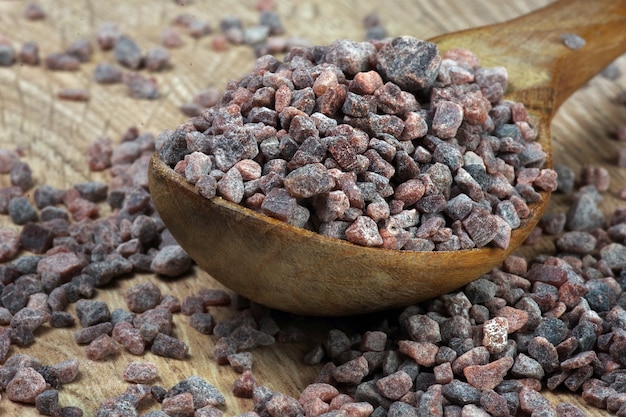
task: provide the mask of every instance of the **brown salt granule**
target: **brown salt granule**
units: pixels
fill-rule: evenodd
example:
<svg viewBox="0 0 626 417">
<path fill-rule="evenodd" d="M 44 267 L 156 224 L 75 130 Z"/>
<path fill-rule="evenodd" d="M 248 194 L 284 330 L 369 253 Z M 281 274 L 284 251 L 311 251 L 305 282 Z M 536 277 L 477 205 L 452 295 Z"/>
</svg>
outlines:
<svg viewBox="0 0 626 417">
<path fill-rule="evenodd" d="M 528 354 L 530 356 L 538 362 L 546 372 L 556 372 L 559 368 L 559 356 L 556 347 L 546 339 L 540 336 L 538 336 L 533 338 L 527 346 Z"/>
<path fill-rule="evenodd" d="M 247 45 L 254 46 L 258 46 L 266 41 L 270 33 L 270 28 L 266 26 L 260 25 L 256 25 L 252 26 L 244 27 L 243 32 L 243 42 Z"/>
<path fill-rule="evenodd" d="M 556 410 L 559 417 L 583 417 L 588 415 L 574 404 L 561 402 L 556 406 Z"/>
<path fill-rule="evenodd" d="M 484 390 L 481 394 L 480 400 L 480 404 L 482 408 L 492 416 L 499 416 L 503 417 L 511 414 L 508 408 L 508 404 L 506 398 L 499 394 L 493 390 Z"/>
<path fill-rule="evenodd" d="M 15 56 L 16 52 L 14 47 L 10 43 L 6 38 L 0 38 L 0 66 L 7 67 L 12 65 L 15 60 Z"/>
<path fill-rule="evenodd" d="M 302 405 L 303 410 L 305 415 L 321 415 L 328 412 L 330 408 L 329 404 L 325 402 L 318 398 L 316 398 L 309 401 Z"/>
<path fill-rule="evenodd" d="M 114 326 L 109 322 L 105 322 L 103 323 L 99 323 L 91 326 L 85 327 L 74 332 L 74 339 L 77 344 L 87 344 L 91 342 L 98 337 L 103 334 L 110 334 Z"/>
<path fill-rule="evenodd" d="M 346 333 L 338 329 L 332 329 L 327 333 L 327 338 L 324 345 L 326 351 L 329 357 L 334 360 L 341 354 L 347 351 L 350 347 L 352 343 L 350 339 Z"/>
<path fill-rule="evenodd" d="M 5 262 L 13 259 L 17 254 L 20 248 L 20 236 L 17 231 L 11 228 L 5 227 L 0 227 L 0 262 Z"/>
<path fill-rule="evenodd" d="M 123 80 L 123 72 L 121 68 L 112 64 L 103 62 L 97 64 L 93 72 L 93 78 L 96 83 L 103 84 L 110 84 L 121 83 Z"/>
<path fill-rule="evenodd" d="M 550 404 L 546 398 L 536 391 L 523 386 L 520 391 L 519 394 L 520 409 L 525 412 L 530 413 L 534 410 L 541 407 L 550 406 Z"/>
<path fill-rule="evenodd" d="M 108 306 L 105 302 L 97 300 L 93 300 L 81 299 L 76 302 L 76 313 L 82 326 L 87 327 L 92 325 L 109 321 L 110 317 L 110 311 Z"/>
<path fill-rule="evenodd" d="M 99 46 L 103 50 L 109 50 L 113 48 L 117 40 L 121 35 L 117 24 L 110 22 L 105 22 L 100 25 L 97 29 L 96 36 L 96 40 Z"/>
<path fill-rule="evenodd" d="M 376 386 L 382 395 L 392 400 L 398 400 L 407 393 L 413 384 L 411 376 L 403 371 L 398 371 L 392 374 L 382 377 L 376 381 Z"/>
<path fill-rule="evenodd" d="M 58 378 L 59 384 L 66 384 L 71 382 L 75 380 L 78 375 L 79 371 L 79 363 L 77 359 L 68 359 L 68 360 L 56 363 L 50 366 L 50 368 Z"/>
<path fill-rule="evenodd" d="M 502 382 L 504 377 L 514 364 L 514 360 L 508 356 L 503 357 L 484 365 L 471 365 L 464 368 L 463 373 L 469 383 L 480 390 L 484 390 L 493 389 Z"/>
<path fill-rule="evenodd" d="M 213 29 L 209 23 L 196 18 L 192 18 L 187 24 L 187 30 L 189 35 L 193 38 L 198 39 L 203 37 L 212 33 Z"/>
<path fill-rule="evenodd" d="M 214 316 L 210 313 L 206 312 L 196 312 L 190 315 L 189 323 L 191 327 L 195 329 L 199 332 L 203 334 L 212 334 L 215 326 L 215 321 Z"/>
<path fill-rule="evenodd" d="M 596 248 L 597 240 L 591 233 L 580 231 L 570 231 L 561 235 L 555 242 L 558 249 L 562 252 L 583 255 L 590 253 Z"/>
<path fill-rule="evenodd" d="M 228 48 L 228 39 L 226 35 L 221 33 L 214 36 L 211 41 L 211 46 L 214 51 L 219 52 L 223 52 L 227 50 Z"/>
<path fill-rule="evenodd" d="M 411 339 L 417 342 L 426 342 L 437 343 L 441 341 L 441 336 L 439 323 L 426 315 L 417 314 L 409 317 L 406 324 L 407 331 Z"/>
<path fill-rule="evenodd" d="M 50 313 L 47 311 L 34 308 L 24 307 L 15 313 L 11 319 L 11 323 L 10 324 L 13 329 L 26 329 L 32 332 L 38 329 L 39 327 L 50 319 Z"/>
<path fill-rule="evenodd" d="M 176 296 L 169 294 L 165 294 L 162 298 L 160 303 L 158 307 L 170 312 L 171 313 L 175 313 L 181 310 L 181 306 L 180 301 Z"/>
<path fill-rule="evenodd" d="M 626 403 L 626 392 L 611 394 L 607 399 L 607 407 L 606 407 L 609 412 L 617 413 L 618 409 L 619 411 Z"/>
<path fill-rule="evenodd" d="M 32 175 L 32 171 L 28 163 L 17 161 L 12 167 L 9 173 L 10 182 L 12 186 L 20 187 L 24 192 L 31 188 L 34 184 L 34 180 Z"/>
<path fill-rule="evenodd" d="M 551 235 L 558 235 L 562 233 L 565 227 L 566 217 L 565 213 L 547 213 L 542 216 L 539 224 L 542 229 L 544 233 Z"/>
<path fill-rule="evenodd" d="M 604 167 L 592 165 L 585 165 L 582 169 L 580 178 L 583 185 L 593 185 L 599 191 L 606 191 L 609 189 L 610 181 L 610 176 L 608 170 Z"/>
<path fill-rule="evenodd" d="M 586 365 L 582 367 L 575 370 L 567 377 L 563 383 L 563 385 L 573 392 L 578 390 L 587 381 L 592 377 L 593 373 L 593 366 L 589 365 Z"/>
<path fill-rule="evenodd" d="M 558 187 L 557 177 L 557 173 L 553 170 L 549 169 L 541 169 L 539 176 L 533 181 L 533 184 L 537 189 L 545 191 L 550 192 L 556 191 Z M 603 188 L 605 180 L 599 173 L 597 181 Z"/>
<path fill-rule="evenodd" d="M 508 327 L 508 332 L 513 333 L 522 328 L 528 323 L 529 317 L 529 313 L 521 309 L 510 307 L 512 306 L 505 306 L 497 311 L 496 315 L 499 317 L 503 317 L 507 319 Z"/>
<path fill-rule="evenodd" d="M 90 97 L 88 90 L 81 88 L 66 88 L 58 91 L 57 96 L 59 99 L 71 101 L 88 101 Z"/>
<path fill-rule="evenodd" d="M 123 394 L 117 397 L 111 398 L 102 403 L 98 408 L 95 415 L 115 415 L 121 417 L 133 417 L 137 415 L 137 411 L 132 399 L 125 397 Z"/>
<path fill-rule="evenodd" d="M 42 20 L 48 16 L 42 6 L 39 3 L 31 2 L 26 5 L 24 12 L 24 17 L 29 20 Z"/>
<path fill-rule="evenodd" d="M 285 33 L 285 29 L 281 20 L 280 15 L 275 12 L 271 10 L 262 10 L 259 16 L 259 25 L 267 27 L 269 30 L 269 35 L 272 36 L 281 35 Z"/>
<path fill-rule="evenodd" d="M 114 326 L 118 323 L 123 322 L 132 323 L 136 315 L 126 310 L 120 308 L 116 308 L 111 312 L 111 316 L 110 321 Z"/>
<path fill-rule="evenodd" d="M 251 369 L 254 361 L 253 355 L 249 352 L 241 352 L 228 355 L 227 360 L 230 365 L 236 372 L 241 373 L 246 370 Z"/>
<path fill-rule="evenodd" d="M 196 18 L 191 14 L 187 13 L 180 13 L 175 16 L 172 20 L 172 24 L 178 26 L 184 27 L 188 26 L 191 21 Z"/>
<path fill-rule="evenodd" d="M 402 340 L 398 342 L 398 351 L 412 358 L 417 364 L 428 367 L 433 366 L 436 362 L 436 357 L 438 350 L 438 346 L 433 343 L 427 342 L 415 342 L 407 340 Z"/>
<path fill-rule="evenodd" d="M 223 413 L 221 410 L 213 406 L 209 405 L 195 410 L 194 417 L 222 417 Z M 146 416 L 144 417 L 148 417 L 150 416 Z M 153 416 L 156 417 L 158 416 Z"/>
<path fill-rule="evenodd" d="M 150 71 L 160 71 L 168 69 L 172 66 L 170 53 L 165 49 L 160 47 L 156 47 L 148 50 L 144 58 L 144 64 L 146 69 Z"/>
<path fill-rule="evenodd" d="M 191 376 L 179 382 L 168 390 L 165 398 L 177 395 L 181 393 L 188 392 L 192 394 L 193 398 L 193 406 L 197 409 L 208 405 L 215 406 L 225 405 L 225 398 L 214 386 L 198 376 Z"/>
<path fill-rule="evenodd" d="M 433 367 L 433 371 L 436 383 L 441 384 L 447 384 L 453 380 L 454 376 L 450 362 L 444 362 L 440 364 Z"/>
<path fill-rule="evenodd" d="M 189 346 L 183 342 L 173 337 L 163 333 L 158 333 L 154 339 L 151 348 L 150 347 L 151 352 L 160 356 L 176 359 L 184 359 L 187 355 L 189 351 Z"/>
<path fill-rule="evenodd" d="M 184 162 L 186 165 L 184 168 L 184 175 L 188 182 L 195 185 L 201 177 L 209 174 L 212 168 L 212 161 L 208 154 L 195 151 L 185 156 Z"/>
<path fill-rule="evenodd" d="M 578 35 L 574 33 L 562 33 L 560 37 L 564 45 L 572 50 L 576 50 L 585 47 L 586 43 L 585 39 Z"/>
<path fill-rule="evenodd" d="M 50 53 L 44 57 L 44 64 L 46 68 L 50 70 L 63 71 L 77 71 L 80 67 L 80 60 L 74 56 L 70 55 L 66 53 L 61 53 L 58 52 L 54 53 Z"/>
<path fill-rule="evenodd" d="M 52 231 L 44 227 L 43 225 L 31 222 L 24 225 L 20 234 L 20 243 L 23 249 L 28 250 L 34 253 L 39 254 L 45 253 L 52 246 L 54 235 Z"/>
<path fill-rule="evenodd" d="M 68 279 L 78 274 L 86 264 L 84 259 L 78 254 L 73 252 L 61 252 L 56 254 L 44 257 L 37 264 L 37 273 L 41 275 L 50 274 L 58 274 L 61 279 Z"/>
<path fill-rule="evenodd" d="M 153 382 L 158 376 L 158 371 L 157 367 L 154 363 L 150 362 L 139 362 L 135 361 L 133 362 L 129 362 L 125 367 L 123 373 L 123 377 L 125 381 L 130 382 L 141 384 L 145 384 Z"/>
<path fill-rule="evenodd" d="M 38 412 L 42 415 L 54 415 L 60 410 L 58 391 L 55 389 L 47 389 L 38 394 L 35 400 L 35 405 Z"/>
<path fill-rule="evenodd" d="M 114 49 L 114 56 L 117 62 L 126 67 L 132 70 L 137 70 L 142 64 L 142 60 L 143 58 L 141 49 L 137 43 L 130 37 L 126 35 L 121 35 L 115 40 Z"/>
<path fill-rule="evenodd" d="M 607 79 L 612 80 L 617 80 L 622 74 L 620 67 L 618 66 L 616 62 L 613 62 L 609 64 L 600 72 L 601 76 Z"/>
<path fill-rule="evenodd" d="M 4 149 L 0 149 L 0 174 L 8 174 L 16 163 L 20 162 L 20 155 L 15 151 Z"/>
<path fill-rule="evenodd" d="M 360 216 L 346 229 L 345 233 L 348 241 L 365 246 L 380 246 L 383 244 L 383 240 L 378 230 L 378 228 L 374 220 L 366 216 Z"/>
<path fill-rule="evenodd" d="M 87 152 L 87 162 L 91 171 L 100 171 L 110 167 L 111 165 L 111 159 L 113 151 L 112 140 L 107 137 L 101 137 L 90 143 Z"/>
<path fill-rule="evenodd" d="M 608 409 L 607 402 L 608 398 L 612 395 L 617 394 L 616 390 L 609 387 L 608 384 L 597 379 L 591 379 L 583 384 L 582 399 L 588 404 L 600 409 Z"/>
<path fill-rule="evenodd" d="M 122 80 L 126 87 L 128 94 L 131 98 L 152 100 L 158 98 L 159 92 L 156 78 L 145 76 L 137 72 L 129 72 L 123 74 Z"/>
<path fill-rule="evenodd" d="M 237 352 L 237 347 L 235 342 L 231 339 L 227 337 L 220 337 L 215 344 L 213 350 L 213 357 L 218 364 L 228 364 L 228 356 Z"/>
<path fill-rule="evenodd" d="M 469 349 L 458 356 L 452 363 L 452 369 L 455 375 L 463 375 L 463 370 L 469 366 L 478 365 L 486 365 L 489 361 L 489 351 L 483 346 L 478 346 Z"/>
<path fill-rule="evenodd" d="M 135 327 L 130 323 L 125 321 L 121 321 L 116 323 L 114 327 L 113 326 L 112 336 L 115 341 L 121 344 L 129 352 L 136 355 L 141 355 L 145 351 L 146 343 L 140 329 L 142 325 Z"/>
<path fill-rule="evenodd" d="M 396 416 L 394 415 L 410 416 L 414 417 L 419 416 L 419 409 L 407 403 L 401 401 L 397 401 L 392 403 L 389 407 L 388 415 Z M 339 416 L 346 416 L 347 413 L 343 414 L 339 414 Z"/>
<path fill-rule="evenodd" d="M 167 415 L 182 416 L 193 416 L 194 410 L 193 397 L 191 393 L 187 392 L 183 392 L 183 393 L 176 395 L 164 398 L 161 404 L 161 408 Z"/>
<path fill-rule="evenodd" d="M 4 329 L 0 331 L 0 363 L 4 363 L 7 357 L 11 343 L 10 334 L 11 330 L 8 330 Z"/>
<path fill-rule="evenodd" d="M 95 181 L 87 181 L 74 184 L 74 189 L 78 191 L 80 197 L 92 202 L 101 202 L 105 200 L 107 196 L 108 192 L 108 185 L 104 183 Z"/>
<path fill-rule="evenodd" d="M 495 317 L 483 323 L 483 344 L 491 354 L 502 353 L 507 347 L 509 327 L 508 320 L 504 317 Z"/>
<path fill-rule="evenodd" d="M 231 167 L 216 184 L 217 190 L 226 200 L 236 203 L 240 203 L 244 196 L 244 189 L 243 178 L 239 169 Z"/>
<path fill-rule="evenodd" d="M 87 200 L 81 197 L 77 197 L 66 203 L 68 211 L 72 216 L 75 221 L 80 222 L 81 220 L 92 219 L 96 219 L 99 215 L 99 210 L 97 204 L 93 202 Z"/>
<path fill-rule="evenodd" d="M 202 299 L 198 296 L 187 296 L 183 301 L 181 305 L 181 312 L 185 315 L 190 316 L 195 313 L 204 313 L 204 303 Z"/>
<path fill-rule="evenodd" d="M 61 407 L 58 412 L 58 416 L 61 417 L 83 417 L 84 414 L 81 408 L 76 406 L 64 406 L 66 407 Z"/>
<path fill-rule="evenodd" d="M 512 375 L 518 378 L 533 378 L 539 380 L 543 378 L 545 374 L 545 372 L 540 363 L 531 357 L 523 353 L 519 353 L 519 355 L 515 358 L 515 362 L 511 370 Z"/>
<path fill-rule="evenodd" d="M 360 346 L 360 350 L 364 352 L 371 351 L 376 352 L 380 352 L 384 351 L 386 345 L 387 339 L 387 334 L 381 331 L 366 331 L 363 335 Z"/>
<path fill-rule="evenodd" d="M 152 386 L 145 384 L 130 384 L 122 394 L 117 397 L 118 398 L 123 399 L 131 403 L 136 409 L 140 409 L 146 405 L 150 404 L 154 398 L 153 393 Z"/>
<path fill-rule="evenodd" d="M 191 269 L 192 261 L 188 254 L 178 245 L 168 245 L 159 250 L 153 259 L 150 267 L 153 272 L 159 274 L 171 277 L 176 277 L 185 274 Z"/>
<path fill-rule="evenodd" d="M 87 347 L 85 351 L 88 359 L 96 361 L 100 361 L 105 359 L 110 356 L 117 356 L 120 350 L 118 344 L 107 334 L 102 334 L 91 342 Z"/>
<path fill-rule="evenodd" d="M 432 122 L 432 128 L 434 133 L 441 138 L 450 138 L 456 136 L 458 128 L 463 120 L 463 109 L 459 104 L 449 101 L 442 101 L 437 104 L 434 116 Z"/>
<path fill-rule="evenodd" d="M 39 47 L 37 43 L 33 42 L 24 42 L 18 54 L 18 59 L 20 63 L 28 65 L 39 65 L 40 61 L 39 51 Z"/>
<path fill-rule="evenodd" d="M 143 246 L 148 247 L 158 238 L 158 227 L 153 218 L 144 214 L 139 214 L 132 222 L 130 229 L 130 237 L 138 240 Z"/>
<path fill-rule="evenodd" d="M 8 309 L 4 307 L 0 307 L 0 325 L 9 325 L 13 315 L 12 314 Z"/>
<path fill-rule="evenodd" d="M 154 308 L 160 303 L 162 296 L 160 289 L 152 282 L 145 282 L 133 286 L 125 292 L 124 296 L 128 309 L 132 312 L 137 313 L 141 313 Z"/>
<path fill-rule="evenodd" d="M 167 27 L 162 30 L 161 35 L 161 43 L 164 47 L 169 48 L 178 48 L 184 45 L 181 35 L 178 30 L 170 27 Z"/>
<path fill-rule="evenodd" d="M 156 336 L 159 332 L 159 329 L 157 325 L 150 323 L 144 323 L 140 326 L 139 331 L 139 333 L 144 341 L 147 343 L 151 343 Z"/>
<path fill-rule="evenodd" d="M 93 53 L 91 42 L 87 39 L 78 39 L 70 44 L 66 50 L 66 53 L 77 58 L 81 62 L 86 62 L 90 60 Z"/>
<path fill-rule="evenodd" d="M 254 389 L 258 384 L 252 373 L 250 369 L 244 369 L 240 376 L 234 381 L 231 387 L 231 391 L 236 397 L 241 398 L 252 398 Z"/>
<path fill-rule="evenodd" d="M 9 400 L 18 402 L 34 404 L 37 396 L 46 389 L 46 382 L 41 374 L 31 367 L 20 367 L 6 386 L 5 391 Z"/>
<path fill-rule="evenodd" d="M 598 360 L 597 356 L 595 351 L 585 351 L 587 352 L 582 352 L 573 357 L 569 358 L 561 363 L 561 370 L 569 370 L 581 368 L 594 362 Z"/>
<path fill-rule="evenodd" d="M 221 289 L 207 288 L 203 288 L 198 291 L 197 295 L 203 299 L 205 306 L 227 306 L 231 304 L 231 297 L 227 291 Z"/>
<path fill-rule="evenodd" d="M 302 407 L 296 399 L 292 397 L 279 393 L 275 393 L 269 400 L 265 405 L 267 412 L 271 415 L 297 415 L 302 413 L 303 411 Z"/>
<path fill-rule="evenodd" d="M 318 344 L 311 349 L 304 355 L 303 360 L 305 364 L 310 365 L 315 365 L 320 364 L 325 355 L 325 351 L 322 345 Z"/>
<path fill-rule="evenodd" d="M 339 393 L 338 389 L 332 385 L 325 383 L 314 383 L 305 387 L 300 394 L 299 399 L 300 404 L 303 405 L 312 400 L 318 398 L 325 402 L 329 403 L 332 399 L 336 397 Z"/>
</svg>

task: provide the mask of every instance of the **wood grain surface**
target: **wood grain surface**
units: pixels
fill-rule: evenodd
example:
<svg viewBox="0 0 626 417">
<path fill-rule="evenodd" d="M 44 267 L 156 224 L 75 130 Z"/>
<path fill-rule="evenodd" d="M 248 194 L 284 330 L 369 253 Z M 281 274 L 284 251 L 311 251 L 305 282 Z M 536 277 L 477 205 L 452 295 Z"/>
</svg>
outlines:
<svg viewBox="0 0 626 417">
<path fill-rule="evenodd" d="M 213 52 L 210 35 L 197 40 L 184 36 L 185 46 L 172 52 L 175 61 L 173 70 L 153 75 L 158 80 L 161 98 L 151 101 L 130 99 L 121 85 L 105 86 L 94 83 L 91 72 L 98 62 L 113 62 L 112 53 L 97 50 L 91 61 L 82 65 L 79 72 L 51 72 L 42 68 L 17 65 L 0 69 L 0 148 L 23 149 L 25 159 L 31 166 L 37 183 L 67 188 L 80 181 L 93 180 L 108 181 L 107 173 L 90 173 L 85 161 L 85 153 L 89 144 L 98 137 L 109 136 L 116 142 L 130 125 L 154 133 L 174 127 L 185 119 L 178 109 L 199 90 L 209 86 L 222 88 L 229 79 L 238 79 L 252 68 L 254 56 L 252 48 L 232 45 L 226 52 Z M 25 41 L 38 41 L 42 55 L 64 49 L 73 41 L 80 38 L 94 39 L 96 26 L 105 21 L 115 22 L 145 49 L 159 45 L 161 31 L 179 13 L 190 13 L 209 22 L 217 29 L 220 18 L 229 15 L 239 16 L 247 26 L 259 21 L 254 0 L 243 0 L 238 2 L 194 0 L 183 7 L 170 0 L 82 0 L 55 0 L 39 1 L 49 15 L 43 21 L 27 21 L 22 17 L 26 1 L 0 0 L 0 32 L 18 47 Z M 372 0 L 327 2 L 322 0 L 294 1 L 275 0 L 288 35 L 304 38 L 312 44 L 326 44 L 338 38 L 364 39 L 363 16 L 377 11 L 390 37 L 407 34 L 422 38 L 428 38 L 442 33 L 510 19 L 550 3 L 545 0 L 495 2 L 488 0 L 393 1 L 379 2 Z M 92 415 L 99 403 L 122 392 L 127 387 L 121 376 L 126 363 L 137 359 L 154 361 L 160 369 L 158 384 L 167 387 L 190 375 L 196 374 L 217 386 L 228 398 L 223 415 L 230 416 L 252 409 L 252 402 L 229 396 L 231 384 L 239 376 L 227 366 L 219 366 L 210 358 L 215 338 L 201 335 L 189 327 L 185 316 L 175 315 L 175 334 L 190 345 L 190 356 L 183 361 L 167 360 L 148 353 L 141 358 L 125 353 L 113 360 L 94 362 L 87 360 L 83 348 L 74 343 L 72 329 L 40 328 L 35 344 L 23 349 L 11 347 L 11 353 L 28 353 L 49 364 L 75 357 L 80 361 L 80 377 L 60 390 L 61 405 L 77 405 L 83 408 L 86 416 Z M 626 88 L 626 58 L 616 60 L 624 75 L 613 81 L 598 76 L 571 97 L 556 115 L 552 125 L 554 162 L 572 167 L 577 173 L 584 164 L 601 164 L 611 173 L 611 186 L 601 205 L 607 213 L 622 203 L 616 197 L 617 191 L 626 185 L 626 169 L 616 167 L 616 152 L 620 145 L 613 137 L 617 123 L 626 123 L 626 107 L 614 103 L 615 95 Z M 302 356 L 311 346 L 310 342 L 276 345 L 254 351 L 254 375 L 261 384 L 293 396 L 315 379 L 318 369 L 302 365 Z M 148 274 L 135 275 L 98 290 L 96 298 L 107 302 L 111 308 L 125 308 L 123 294 L 126 289 L 143 281 L 154 281 L 163 292 L 183 298 L 204 287 L 221 287 L 210 276 L 194 268 L 193 274 L 172 281 Z M 0 416 L 36 416 L 34 406 L 11 403 L 4 395 L 0 402 Z M 585 408 L 589 416 L 607 416 L 611 414 L 585 405 L 578 395 L 560 392 L 546 394 L 552 402 L 571 402 Z M 87 88 L 92 98 L 84 104 L 56 99 L 57 90 L 71 87 Z M 297 318 L 297 324 L 314 338 L 319 336 L 320 330 L 337 324 L 331 319 Z M 562 210 L 568 205 L 568 197 L 554 195 L 547 212 Z M 549 243 L 520 250 L 526 256 L 551 249 Z M 215 308 L 217 318 L 233 315 L 233 308 Z M 0 181 L 1 186 L 9 185 L 6 175 Z M 4 215 L 0 220 L 4 224 L 11 223 Z"/>
</svg>

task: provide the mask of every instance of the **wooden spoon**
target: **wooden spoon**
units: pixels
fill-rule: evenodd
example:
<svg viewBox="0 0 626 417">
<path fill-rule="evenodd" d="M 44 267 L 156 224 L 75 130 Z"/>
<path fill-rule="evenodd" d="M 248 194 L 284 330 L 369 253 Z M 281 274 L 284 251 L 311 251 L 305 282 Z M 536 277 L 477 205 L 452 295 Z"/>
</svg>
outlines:
<svg viewBox="0 0 626 417">
<path fill-rule="evenodd" d="M 403 306 L 441 295 L 464 285 L 497 266 L 525 240 L 541 216 L 549 200 L 548 193 L 542 194 L 542 201 L 530 206 L 532 213 L 512 235 L 510 245 L 506 250 L 490 248 L 445 252 L 412 252 L 363 247 L 298 228 L 217 197 L 209 200 L 199 195 L 194 188 L 159 159 L 156 154 L 152 157 L 149 173 L 150 190 L 159 213 L 174 237 L 199 266 L 232 290 L 254 301 L 273 308 L 300 314 L 326 316 L 355 314 Z M 443 51 L 455 47 L 465 47 L 479 56 L 482 66 L 505 66 L 509 74 L 509 88 L 505 98 L 525 103 L 539 132 L 539 141 L 550 156 L 551 148 L 549 125 L 553 115 L 567 97 L 626 50 L 626 0 L 561 0 L 535 12 L 507 22 L 445 35 L 432 39 Z M 568 32 L 585 38 L 586 45 L 576 51 L 566 47 L 560 37 Z"/>
</svg>

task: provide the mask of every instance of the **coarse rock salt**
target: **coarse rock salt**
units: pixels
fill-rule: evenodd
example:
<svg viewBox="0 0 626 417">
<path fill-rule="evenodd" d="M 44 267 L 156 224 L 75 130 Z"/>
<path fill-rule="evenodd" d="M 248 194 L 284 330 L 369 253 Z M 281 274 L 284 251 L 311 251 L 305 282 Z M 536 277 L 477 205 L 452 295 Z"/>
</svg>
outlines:
<svg viewBox="0 0 626 417">
<path fill-rule="evenodd" d="M 405 36 L 374 43 L 339 40 L 325 47 L 322 61 L 309 61 L 307 47 L 290 52 L 283 63 L 268 55 L 258 58 L 254 71 L 239 82 L 229 84 L 219 101 L 179 129 L 161 133 L 157 146 L 162 159 L 186 177 L 208 199 L 217 195 L 297 226 L 312 228 L 331 236 L 362 245 L 406 250 L 454 250 L 485 246 L 508 247 L 511 233 L 529 213 L 527 205 L 543 199 L 539 191 L 552 192 L 558 185 L 553 171 L 542 167 L 547 155 L 534 140 L 537 132 L 530 124 L 528 114 L 522 104 L 501 101 L 508 79 L 505 68 L 480 68 L 476 57 L 467 50 L 451 52 L 443 60 L 434 44 Z M 413 209 L 426 217 L 441 215 L 445 222 L 428 236 L 414 236 L 413 224 L 391 237 L 387 225 L 392 214 Z M 451 194 L 469 196 L 470 217 L 447 209 Z M 536 173 L 531 181 L 516 183 L 516 174 L 526 171 Z M 399 57 L 416 53 L 422 58 L 411 61 L 415 68 L 408 68 Z M 419 91 L 429 92 L 431 103 L 423 102 Z M 258 88 L 249 89 L 250 81 L 259 79 Z M 493 208 L 482 207 L 482 202 L 494 200 Z M 288 73 L 279 70 L 289 64 L 295 66 Z M 476 133 L 481 129 L 488 131 L 489 137 Z M 469 133 L 469 123 L 479 130 Z M 342 177 L 347 174 L 353 177 L 349 183 Z M 429 113 L 421 109 L 430 106 L 434 110 Z M 466 90 L 461 85 L 476 86 Z M 198 158 L 199 151 L 208 157 Z M 502 147 L 502 154 L 493 151 Z M 203 129 L 193 130 L 196 124 Z"/>
</svg>

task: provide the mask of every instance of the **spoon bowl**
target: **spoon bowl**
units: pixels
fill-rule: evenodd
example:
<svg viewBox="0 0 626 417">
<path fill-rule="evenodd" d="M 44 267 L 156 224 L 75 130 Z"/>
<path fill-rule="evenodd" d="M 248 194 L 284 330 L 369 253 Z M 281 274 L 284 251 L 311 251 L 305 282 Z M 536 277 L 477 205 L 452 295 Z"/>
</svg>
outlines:
<svg viewBox="0 0 626 417">
<path fill-rule="evenodd" d="M 471 250 L 422 252 L 390 250 L 360 246 L 293 226 L 218 197 L 207 199 L 155 155 L 150 160 L 149 187 L 158 212 L 174 237 L 200 267 L 226 286 L 251 300 L 273 308 L 298 314 L 325 316 L 350 315 L 404 306 L 438 296 L 461 287 L 497 266 L 526 239 L 540 218 L 549 201 L 549 193 L 541 193 L 541 201 L 529 205 L 531 213 L 512 233 L 508 249 L 486 247 Z M 549 157 L 547 163 L 551 167 L 550 120 L 567 97 L 626 50 L 626 0 L 606 0 L 591 2 L 584 0 L 562 0 L 524 16 L 507 22 L 440 36 L 431 40 L 443 51 L 456 47 L 469 49 L 480 58 L 482 66 L 505 66 L 509 74 L 509 89 L 504 98 L 524 103 L 538 131 L 538 140 Z M 585 39 L 587 45 L 577 50 L 567 49 L 560 37 L 564 33 L 574 33 Z"/>
</svg>

